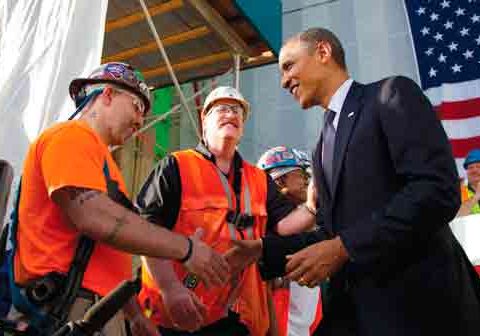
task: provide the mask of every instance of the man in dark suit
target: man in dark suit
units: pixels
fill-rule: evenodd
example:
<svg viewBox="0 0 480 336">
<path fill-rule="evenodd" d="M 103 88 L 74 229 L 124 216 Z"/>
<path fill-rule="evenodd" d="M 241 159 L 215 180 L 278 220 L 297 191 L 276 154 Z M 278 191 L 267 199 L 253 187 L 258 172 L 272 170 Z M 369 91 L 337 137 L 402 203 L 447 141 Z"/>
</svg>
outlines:
<svg viewBox="0 0 480 336">
<path fill-rule="evenodd" d="M 365 86 L 350 79 L 346 68 L 343 48 L 335 35 L 326 29 L 314 28 L 290 38 L 281 49 L 279 61 L 283 87 L 289 91 L 304 109 L 319 105 L 326 110 L 326 122 L 314 154 L 314 173 L 319 192 L 317 203 L 324 215 L 317 220 L 321 228 L 315 232 L 286 237 L 270 236 L 254 242 L 240 243 L 244 254 L 255 255 L 262 251 L 260 264 L 265 279 L 286 273 L 289 278 L 309 287 L 323 285 L 324 318 L 320 325 L 319 335 L 335 335 L 480 335 L 480 295 L 478 280 L 468 259 L 447 225 L 454 217 L 460 205 L 457 173 L 447 137 L 429 101 L 413 81 L 404 77 L 391 77 Z"/>
</svg>

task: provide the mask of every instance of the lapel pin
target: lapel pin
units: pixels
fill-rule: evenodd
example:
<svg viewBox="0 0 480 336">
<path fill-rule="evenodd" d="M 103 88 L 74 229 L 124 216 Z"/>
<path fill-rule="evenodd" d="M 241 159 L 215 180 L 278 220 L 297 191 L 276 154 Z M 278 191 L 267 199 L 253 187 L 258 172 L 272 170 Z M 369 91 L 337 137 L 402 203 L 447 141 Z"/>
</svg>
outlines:
<svg viewBox="0 0 480 336">
<path fill-rule="evenodd" d="M 354 114 L 354 112 L 350 112 L 347 116 L 349 118 L 351 118 Z"/>
</svg>

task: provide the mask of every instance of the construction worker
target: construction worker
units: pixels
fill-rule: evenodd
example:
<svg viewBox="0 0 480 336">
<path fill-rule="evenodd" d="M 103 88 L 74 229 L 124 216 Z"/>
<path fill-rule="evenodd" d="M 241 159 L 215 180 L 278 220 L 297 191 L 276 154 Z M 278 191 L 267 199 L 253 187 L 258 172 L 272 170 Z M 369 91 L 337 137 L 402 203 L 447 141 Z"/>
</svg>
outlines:
<svg viewBox="0 0 480 336">
<path fill-rule="evenodd" d="M 99 67 L 87 78 L 77 78 L 71 82 L 69 92 L 76 104 L 80 119 L 56 124 L 42 133 L 30 147 L 24 163 L 16 224 L 12 226 L 14 250 L 12 291 L 20 294 L 22 300 L 14 302 L 15 308 L 9 315 L 14 320 L 28 323 L 29 335 L 52 335 L 54 327 L 66 320 L 78 320 L 96 298 L 106 295 L 123 280 L 132 278 L 132 254 L 140 254 L 177 260 L 186 268 L 208 284 L 220 285 L 228 279 L 228 265 L 222 256 L 200 241 L 151 224 L 136 214 L 126 195 L 126 187 L 119 169 L 109 151 L 109 146 L 122 144 L 143 124 L 144 118 L 151 105 L 149 89 L 131 66 L 123 63 L 108 63 Z M 104 335 L 124 335 L 125 329 L 120 313 L 106 325 Z M 138 322 L 141 314 L 137 315 L 133 304 L 124 308 L 127 317 Z M 142 323 L 150 334 L 156 334 L 156 328 Z"/>
<path fill-rule="evenodd" d="M 202 141 L 196 148 L 172 153 L 159 163 L 147 179 L 136 200 L 141 214 L 151 221 L 167 227 L 175 232 L 190 235 L 196 232 L 208 244 L 221 253 L 231 248 L 235 240 L 258 238 L 269 232 L 283 233 L 286 228 L 297 226 L 305 229 L 314 226 L 313 202 L 297 207 L 277 191 L 276 185 L 265 172 L 242 159 L 236 148 L 244 132 L 244 124 L 250 114 L 250 106 L 238 90 L 231 87 L 217 87 L 206 97 L 201 113 Z M 144 284 L 139 300 L 148 315 L 158 326 L 163 336 L 176 335 L 247 335 L 264 336 L 269 328 L 267 286 L 262 280 L 256 266 L 249 267 L 239 274 L 234 275 L 227 286 L 208 288 L 197 281 L 196 276 L 179 263 L 153 258 L 145 258 L 142 277 Z"/>
<path fill-rule="evenodd" d="M 461 188 L 462 203 L 459 211 L 457 215 L 459 217 L 474 214 L 480 214 L 480 149 L 472 149 L 468 154 L 464 162 L 463 166 L 466 171 L 467 175 L 467 184 L 462 183 Z"/>
<path fill-rule="evenodd" d="M 273 286 L 273 302 L 275 307 L 276 317 L 278 328 L 278 336 L 308 336 L 313 334 L 320 321 L 322 312 L 321 308 L 320 287 L 311 288 L 299 286 L 297 282 L 291 282 L 282 277 L 272 282 Z M 267 172 L 277 184 L 279 191 L 290 199 L 297 205 L 304 203 L 307 197 L 307 189 L 310 178 L 310 163 L 306 154 L 298 150 L 281 146 L 268 149 L 259 159 L 257 166 Z M 291 231 L 291 233 L 300 233 Z"/>
</svg>

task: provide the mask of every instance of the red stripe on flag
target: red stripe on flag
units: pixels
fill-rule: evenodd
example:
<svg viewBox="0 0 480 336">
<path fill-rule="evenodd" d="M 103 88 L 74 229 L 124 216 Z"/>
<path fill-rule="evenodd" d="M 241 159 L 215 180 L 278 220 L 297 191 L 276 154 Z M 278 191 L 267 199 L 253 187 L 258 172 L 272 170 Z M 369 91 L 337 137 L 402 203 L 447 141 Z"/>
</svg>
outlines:
<svg viewBox="0 0 480 336">
<path fill-rule="evenodd" d="M 469 151 L 476 148 L 480 148 L 480 136 L 468 138 L 460 139 L 450 139 L 451 147 L 452 145 L 453 156 L 456 158 L 461 158 L 466 157 Z"/>
<path fill-rule="evenodd" d="M 480 98 L 476 98 L 463 101 L 449 102 L 442 102 L 441 105 L 435 106 L 435 109 L 438 115 L 441 120 L 456 120 L 463 119 L 480 116 Z"/>
</svg>

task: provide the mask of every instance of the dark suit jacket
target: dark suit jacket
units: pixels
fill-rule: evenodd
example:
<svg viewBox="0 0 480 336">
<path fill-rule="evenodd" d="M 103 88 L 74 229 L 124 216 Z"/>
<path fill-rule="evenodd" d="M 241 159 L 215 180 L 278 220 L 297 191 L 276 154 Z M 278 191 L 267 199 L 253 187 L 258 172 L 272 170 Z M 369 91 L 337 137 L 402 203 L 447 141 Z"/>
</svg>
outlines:
<svg viewBox="0 0 480 336">
<path fill-rule="evenodd" d="M 460 204 L 457 172 L 447 137 L 431 105 L 418 86 L 409 78 L 395 77 L 366 85 L 354 83 L 349 91 L 341 112 L 335 140 L 334 171 L 332 194 L 327 191 L 322 168 L 321 137 L 314 154 L 314 173 L 319 192 L 319 207 L 323 209 L 322 229 L 316 232 L 284 237 L 272 236 L 264 238 L 264 253 L 261 264 L 264 277 L 269 278 L 283 274 L 285 266 L 285 256 L 316 242 L 339 235 L 347 249 L 351 259 L 329 282 L 330 289 L 324 298 L 325 312 L 323 336 L 330 335 L 446 335 L 480 335 L 480 292 L 477 278 L 464 252 L 452 234 L 448 224 L 454 217 Z"/>
</svg>

